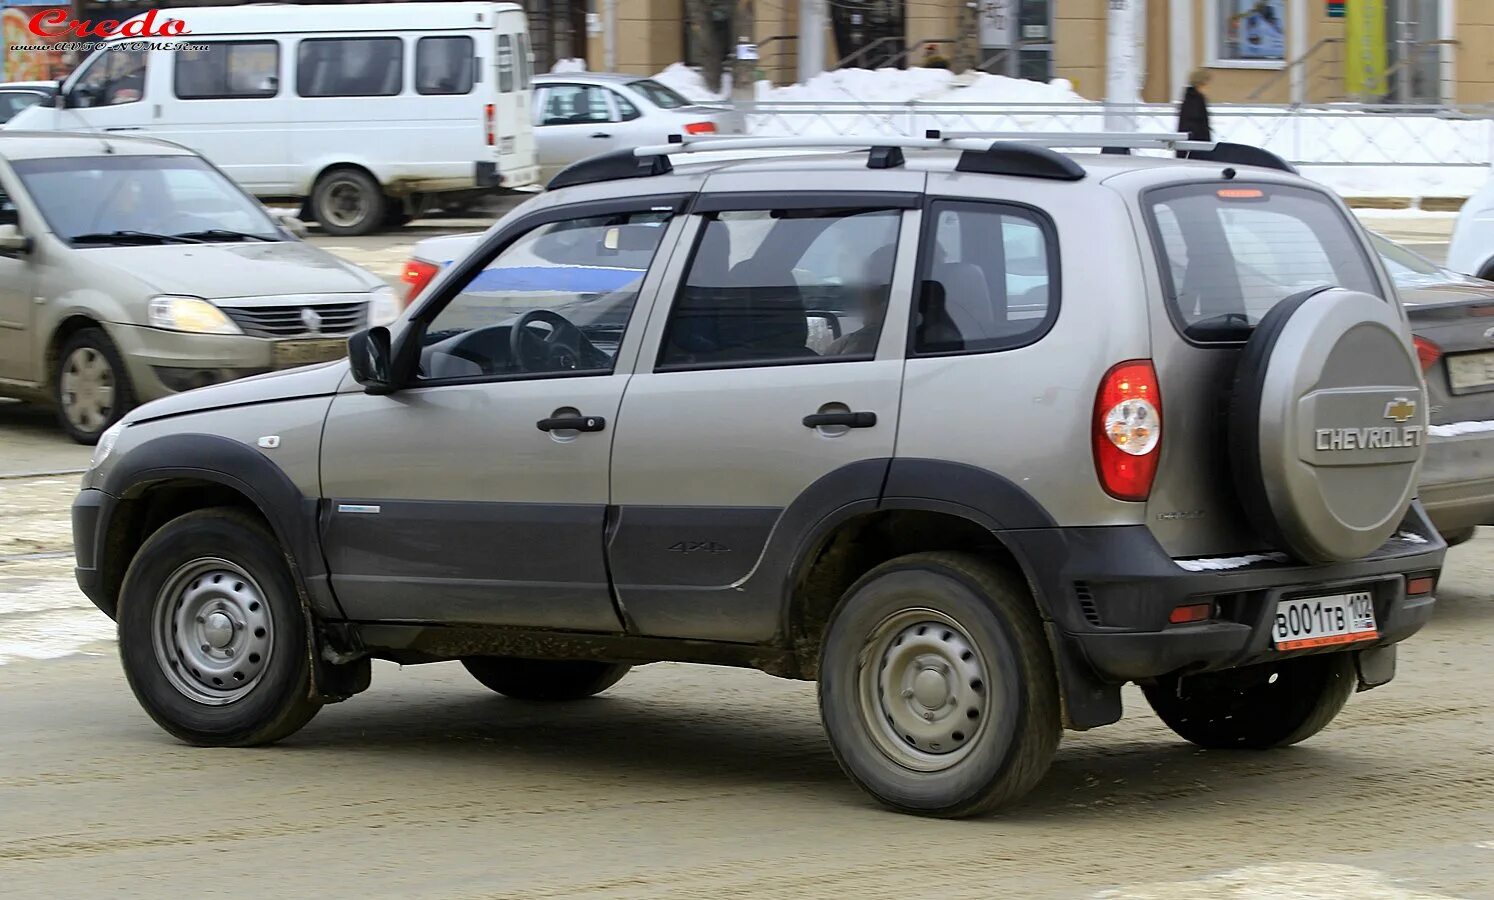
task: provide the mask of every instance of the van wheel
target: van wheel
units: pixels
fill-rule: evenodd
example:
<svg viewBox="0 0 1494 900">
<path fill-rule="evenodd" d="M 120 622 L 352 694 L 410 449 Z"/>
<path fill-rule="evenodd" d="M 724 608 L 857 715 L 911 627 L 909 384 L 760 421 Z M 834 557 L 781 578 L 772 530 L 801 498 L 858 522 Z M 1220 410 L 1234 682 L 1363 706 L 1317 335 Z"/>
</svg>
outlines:
<svg viewBox="0 0 1494 900">
<path fill-rule="evenodd" d="M 191 512 L 165 524 L 146 541 L 129 565 L 122 587 L 117 618 L 121 659 L 128 682 L 143 708 L 163 729 L 184 742 L 204 746 L 249 746 L 271 743 L 294 733 L 310 720 L 323 705 L 313 689 L 307 623 L 283 551 L 265 525 L 237 509 L 217 508 Z"/>
<path fill-rule="evenodd" d="M 362 170 L 344 168 L 331 171 L 323 175 L 314 186 L 310 203 L 314 218 L 328 234 L 346 236 L 368 235 L 384 225 L 388 201 L 377 182 Z"/>
<path fill-rule="evenodd" d="M 101 434 L 134 405 L 134 396 L 128 374 L 116 347 L 102 329 L 90 327 L 77 330 L 64 342 L 58 355 L 58 367 L 53 380 L 59 422 L 72 439 L 86 445 L 96 444 Z"/>
<path fill-rule="evenodd" d="M 1208 749 L 1270 749 L 1300 742 L 1324 729 L 1342 709 L 1358 683 L 1351 653 L 1339 653 L 1295 658 L 1228 671 L 1180 677 L 1170 675 L 1142 688 L 1148 701 L 1163 722 L 1185 740 Z"/>
<path fill-rule="evenodd" d="M 894 559 L 868 572 L 846 592 L 830 619 L 820 653 L 819 706 L 835 757 L 852 780 L 882 803 L 901 812 L 950 818 L 979 815 L 1016 801 L 1036 785 L 1048 769 L 1062 733 L 1055 667 L 1031 597 L 1013 577 L 973 556 L 951 553 L 918 553 Z"/>
<path fill-rule="evenodd" d="M 484 686 L 496 692 L 515 699 L 543 701 L 564 701 L 581 699 L 599 693 L 616 684 L 631 670 L 631 665 L 582 660 L 544 660 L 509 657 L 469 657 L 462 660 L 464 667 Z"/>
</svg>

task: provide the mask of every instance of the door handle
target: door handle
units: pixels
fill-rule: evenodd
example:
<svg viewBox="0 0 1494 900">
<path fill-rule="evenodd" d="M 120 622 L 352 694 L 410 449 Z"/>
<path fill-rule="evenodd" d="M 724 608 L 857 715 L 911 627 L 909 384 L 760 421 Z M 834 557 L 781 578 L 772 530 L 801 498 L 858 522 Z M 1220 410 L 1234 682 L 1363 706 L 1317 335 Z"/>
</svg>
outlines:
<svg viewBox="0 0 1494 900">
<path fill-rule="evenodd" d="M 853 428 L 867 428 L 876 426 L 877 418 L 875 412 L 864 411 L 860 412 L 830 413 L 810 414 L 802 419 L 804 427 L 815 428 L 833 426 L 843 426 Z"/>
<path fill-rule="evenodd" d="M 610 138 L 612 136 L 608 133 L 602 132 L 592 133 L 591 138 L 602 139 Z"/>
<path fill-rule="evenodd" d="M 605 418 L 598 416 L 562 416 L 542 419 L 537 422 L 537 428 L 542 431 L 549 432 L 557 430 L 573 430 L 581 432 L 599 432 L 604 430 L 606 426 Z"/>
</svg>

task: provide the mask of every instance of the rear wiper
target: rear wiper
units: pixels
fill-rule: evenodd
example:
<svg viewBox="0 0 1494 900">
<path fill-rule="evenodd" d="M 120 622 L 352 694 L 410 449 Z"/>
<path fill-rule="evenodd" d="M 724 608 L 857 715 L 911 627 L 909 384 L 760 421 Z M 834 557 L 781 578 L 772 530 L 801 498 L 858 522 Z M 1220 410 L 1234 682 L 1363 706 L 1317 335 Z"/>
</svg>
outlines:
<svg viewBox="0 0 1494 900">
<path fill-rule="evenodd" d="M 1248 315 L 1235 312 L 1229 312 L 1198 320 L 1187 326 L 1185 332 L 1190 337 L 1199 338 L 1228 339 L 1237 336 L 1243 338 L 1248 336 L 1254 325 Z"/>
<path fill-rule="evenodd" d="M 146 241 L 154 241 L 158 243 L 180 243 L 199 244 L 205 242 L 187 237 L 130 230 L 117 230 L 112 232 L 100 233 L 91 233 L 74 236 L 69 240 L 75 243 L 114 243 Z"/>
<path fill-rule="evenodd" d="M 178 233 L 173 237 L 188 239 L 199 239 L 203 241 L 232 239 L 237 240 L 252 240 L 268 242 L 275 242 L 275 238 L 232 230 L 216 228 L 190 232 Z"/>
</svg>

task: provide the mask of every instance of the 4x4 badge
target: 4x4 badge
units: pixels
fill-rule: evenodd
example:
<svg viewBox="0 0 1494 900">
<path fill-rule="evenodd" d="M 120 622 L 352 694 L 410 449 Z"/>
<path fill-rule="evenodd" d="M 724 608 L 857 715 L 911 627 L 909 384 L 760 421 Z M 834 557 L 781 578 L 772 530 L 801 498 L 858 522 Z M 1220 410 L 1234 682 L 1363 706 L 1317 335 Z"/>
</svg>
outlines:
<svg viewBox="0 0 1494 900">
<path fill-rule="evenodd" d="M 1384 413 L 1384 418 L 1393 420 L 1398 423 L 1404 423 L 1415 415 L 1417 408 L 1416 402 L 1403 397 L 1399 397 L 1387 404 Z"/>
</svg>

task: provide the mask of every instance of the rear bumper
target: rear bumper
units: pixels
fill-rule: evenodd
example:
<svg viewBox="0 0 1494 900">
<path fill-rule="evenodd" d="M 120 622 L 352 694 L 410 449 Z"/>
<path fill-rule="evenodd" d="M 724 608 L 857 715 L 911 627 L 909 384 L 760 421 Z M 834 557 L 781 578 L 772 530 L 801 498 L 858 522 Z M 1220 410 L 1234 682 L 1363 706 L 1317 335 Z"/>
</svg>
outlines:
<svg viewBox="0 0 1494 900">
<path fill-rule="evenodd" d="M 1420 498 L 1433 525 L 1444 535 L 1485 524 L 1494 524 L 1494 444 L 1494 430 L 1447 437 L 1432 436 L 1428 443 L 1418 490 Z"/>
<path fill-rule="evenodd" d="M 1009 533 L 1035 576 L 1061 653 L 1070 661 L 1080 660 L 1102 682 L 1121 683 L 1172 674 L 1227 669 L 1284 657 L 1392 645 L 1409 637 L 1427 623 L 1435 603 L 1433 596 L 1406 597 L 1407 575 L 1439 575 L 1446 547 L 1417 505 L 1402 528 L 1417 537 L 1393 539 L 1366 559 L 1314 567 L 1280 558 L 1224 570 L 1188 571 L 1169 558 L 1144 526 L 1030 530 Z M 1285 653 L 1274 650 L 1271 637 L 1277 601 L 1292 597 L 1341 593 L 1367 589 L 1373 595 L 1379 638 L 1374 641 Z M 1180 604 L 1214 602 L 1215 618 L 1195 624 L 1169 625 L 1168 616 Z"/>
</svg>

